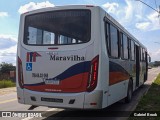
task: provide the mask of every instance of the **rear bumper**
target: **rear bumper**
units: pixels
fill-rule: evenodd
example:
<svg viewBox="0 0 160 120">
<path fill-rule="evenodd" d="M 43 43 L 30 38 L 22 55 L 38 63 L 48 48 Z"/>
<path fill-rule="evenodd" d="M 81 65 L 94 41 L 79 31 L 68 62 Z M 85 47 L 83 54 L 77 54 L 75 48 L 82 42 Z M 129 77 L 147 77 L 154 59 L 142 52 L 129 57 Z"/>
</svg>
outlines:
<svg viewBox="0 0 160 120">
<path fill-rule="evenodd" d="M 80 109 L 101 109 L 102 107 L 102 98 L 103 92 L 101 91 L 96 91 L 88 93 L 87 92 L 75 93 L 51 93 L 41 92 L 33 91 L 25 89 L 24 88 L 23 93 L 22 95 L 22 90 L 21 88 L 17 88 L 17 94 L 20 94 L 17 96 L 21 96 L 21 99 L 23 99 L 23 102 L 22 100 L 18 100 L 19 103 L 33 105 L 39 106 L 43 106 L 59 108 L 63 108 Z M 64 101 L 62 102 L 56 102 L 42 101 L 42 98 L 49 98 L 60 99 Z M 35 97 L 36 101 L 34 101 L 30 98 L 33 97 Z M 74 103 L 70 104 L 69 102 L 72 100 L 74 100 Z"/>
</svg>

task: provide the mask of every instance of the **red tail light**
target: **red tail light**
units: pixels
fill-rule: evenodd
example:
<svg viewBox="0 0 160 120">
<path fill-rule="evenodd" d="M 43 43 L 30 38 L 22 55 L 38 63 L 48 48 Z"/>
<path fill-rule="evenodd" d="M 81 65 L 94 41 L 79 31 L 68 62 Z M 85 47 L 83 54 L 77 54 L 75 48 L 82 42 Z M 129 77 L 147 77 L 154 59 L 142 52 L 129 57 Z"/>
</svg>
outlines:
<svg viewBox="0 0 160 120">
<path fill-rule="evenodd" d="M 23 73 L 22 62 L 20 58 L 18 56 L 18 82 L 20 87 L 23 88 L 24 81 L 23 78 Z"/>
<path fill-rule="evenodd" d="M 91 62 L 91 67 L 89 77 L 87 88 L 87 91 L 90 92 L 94 90 L 97 85 L 98 73 L 98 68 L 99 60 L 99 56 L 96 56 Z"/>
</svg>

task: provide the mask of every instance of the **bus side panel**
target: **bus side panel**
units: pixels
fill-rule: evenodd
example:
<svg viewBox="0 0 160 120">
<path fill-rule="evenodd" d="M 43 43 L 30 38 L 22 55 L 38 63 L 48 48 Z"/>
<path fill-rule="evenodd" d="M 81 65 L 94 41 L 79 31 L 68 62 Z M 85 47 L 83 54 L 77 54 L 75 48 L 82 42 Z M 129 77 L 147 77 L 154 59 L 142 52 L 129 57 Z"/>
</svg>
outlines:
<svg viewBox="0 0 160 120">
<path fill-rule="evenodd" d="M 21 31 L 24 31 L 24 15 L 21 15 L 20 18 L 19 29 L 18 40 L 17 49 L 16 64 L 16 80 L 17 94 L 18 102 L 24 104 L 25 100 L 24 99 L 24 90 L 20 87 L 19 80 L 19 76 L 18 78 L 19 73 L 18 70 L 19 72 L 18 67 L 19 64 L 18 59 L 20 58 L 21 52 L 21 41 L 23 38 L 23 32 Z"/>
<path fill-rule="evenodd" d="M 140 62 L 140 68 L 139 81 L 139 86 L 137 86 L 137 87 L 141 86 L 143 81 L 142 80 L 143 76 L 142 67 L 143 65 L 141 61 Z"/>
<path fill-rule="evenodd" d="M 143 85 L 145 80 L 146 68 L 146 63 L 145 62 L 141 62 L 140 65 L 140 85 Z"/>
<path fill-rule="evenodd" d="M 93 43 L 89 46 L 87 47 L 86 54 L 86 58 L 88 59 L 92 59 L 94 58 L 92 57 L 99 56 L 99 62 L 100 60 L 99 47 L 101 40 L 99 36 L 99 31 L 100 33 L 99 28 L 100 30 L 99 21 L 99 8 L 95 8 L 92 12 L 92 20 L 91 24 L 92 22 L 91 29 L 91 34 Z M 101 109 L 102 107 L 102 98 L 103 93 L 100 86 L 99 85 L 101 81 L 100 82 L 99 68 L 101 67 L 98 67 L 98 75 L 97 84 L 96 88 L 92 91 L 90 92 L 86 92 L 85 95 L 84 105 L 84 109 Z M 90 58 L 91 56 L 92 58 Z"/>
<path fill-rule="evenodd" d="M 126 97 L 127 96 L 128 82 L 130 78 L 130 63 L 125 60 L 121 60 L 111 59 L 110 57 L 109 68 L 109 93 L 108 104 L 110 105 Z"/>
<path fill-rule="evenodd" d="M 109 59 L 107 51 L 105 35 L 105 28 L 104 24 L 105 26 L 104 20 L 103 20 L 105 15 L 105 11 L 101 10 L 100 13 L 100 17 L 99 15 L 100 20 L 100 24 L 99 22 L 100 28 L 100 30 L 101 44 L 99 52 L 100 50 L 100 65 L 99 65 L 100 67 L 99 72 L 100 70 L 100 75 L 101 87 L 103 91 L 102 107 L 103 108 L 107 107 L 108 105 L 108 99 L 109 83 Z"/>
<path fill-rule="evenodd" d="M 133 84 L 133 91 L 136 90 L 136 61 L 134 60 L 135 61 L 130 61 L 130 66 L 131 66 L 130 70 L 130 74 L 133 81 L 132 80 Z"/>
<path fill-rule="evenodd" d="M 109 59 L 106 54 L 107 53 L 102 50 L 101 57 L 101 64 L 100 62 L 101 69 L 100 70 L 101 84 L 103 92 L 102 107 L 103 108 L 107 107 L 108 105 L 108 99 L 109 95 L 108 97 L 109 87 Z"/>
<path fill-rule="evenodd" d="M 101 109 L 102 107 L 103 93 L 103 91 L 101 90 L 95 90 L 92 92 L 85 93 L 85 96 L 84 109 Z"/>
<path fill-rule="evenodd" d="M 17 93 L 18 103 L 24 104 L 25 103 L 24 94 L 24 90 L 19 87 L 17 87 Z"/>
<path fill-rule="evenodd" d="M 127 81 L 124 81 L 120 82 L 116 84 L 110 86 L 109 89 L 109 93 L 108 104 L 110 105 L 122 99 L 126 96 L 126 90 L 127 92 L 125 85 L 129 85 L 127 83 Z"/>
</svg>

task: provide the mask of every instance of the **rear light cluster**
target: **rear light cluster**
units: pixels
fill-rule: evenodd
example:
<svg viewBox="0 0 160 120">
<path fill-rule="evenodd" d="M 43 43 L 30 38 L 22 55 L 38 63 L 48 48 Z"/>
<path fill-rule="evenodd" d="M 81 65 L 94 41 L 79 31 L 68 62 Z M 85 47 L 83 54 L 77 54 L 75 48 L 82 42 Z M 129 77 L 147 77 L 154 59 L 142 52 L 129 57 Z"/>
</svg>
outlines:
<svg viewBox="0 0 160 120">
<path fill-rule="evenodd" d="M 89 92 L 93 91 L 96 87 L 97 86 L 98 72 L 98 71 L 99 57 L 100 56 L 96 56 L 91 62 L 91 66 L 90 70 L 88 83 L 87 87 L 87 91 Z"/>
<path fill-rule="evenodd" d="M 23 78 L 23 73 L 22 62 L 20 58 L 18 56 L 18 81 L 20 88 L 23 88 L 24 81 Z"/>
</svg>

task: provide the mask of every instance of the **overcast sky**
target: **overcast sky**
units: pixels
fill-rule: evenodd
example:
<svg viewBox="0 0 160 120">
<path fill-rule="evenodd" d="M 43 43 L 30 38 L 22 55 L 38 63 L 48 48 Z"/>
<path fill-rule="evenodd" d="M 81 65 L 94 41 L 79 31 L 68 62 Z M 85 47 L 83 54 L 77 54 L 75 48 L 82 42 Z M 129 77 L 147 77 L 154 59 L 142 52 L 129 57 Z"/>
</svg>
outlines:
<svg viewBox="0 0 160 120">
<path fill-rule="evenodd" d="M 160 18 L 158 18 L 158 13 L 140 2 L 135 0 L 46 0 L 12 0 L 14 1 L 8 0 L 0 0 L 0 63 L 2 62 L 13 63 L 15 66 L 16 58 L 16 51 L 18 36 L 19 22 L 20 14 L 21 14 L 28 11 L 45 7 L 53 7 L 59 5 L 81 4 L 89 4 L 98 5 L 102 7 L 121 24 L 133 35 L 143 44 L 147 47 L 149 53 L 152 59 L 152 61 L 160 61 Z M 148 4 L 154 8 L 155 10 L 160 4 L 160 0 L 141 0 L 144 2 Z M 155 42 L 159 42 L 159 43 L 155 43 Z"/>
</svg>

